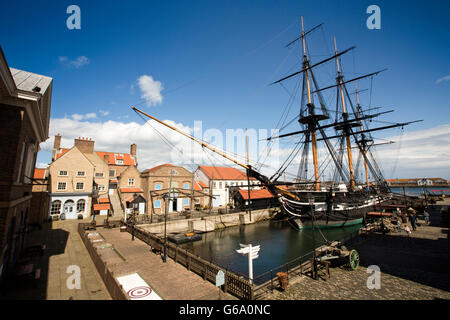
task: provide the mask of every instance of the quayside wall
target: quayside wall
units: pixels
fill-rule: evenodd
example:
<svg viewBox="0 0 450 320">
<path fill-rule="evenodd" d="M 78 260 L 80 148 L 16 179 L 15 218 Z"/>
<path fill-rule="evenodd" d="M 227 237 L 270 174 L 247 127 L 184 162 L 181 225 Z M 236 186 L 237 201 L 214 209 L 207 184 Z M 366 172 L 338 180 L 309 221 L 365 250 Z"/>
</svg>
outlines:
<svg viewBox="0 0 450 320">
<path fill-rule="evenodd" d="M 169 233 L 200 232 L 208 232 L 229 227 L 250 224 L 268 220 L 270 220 L 277 211 L 274 209 L 263 209 L 259 210 L 253 210 L 250 212 L 241 212 L 228 214 L 224 214 L 205 217 L 175 220 L 170 220 L 166 222 L 166 232 Z M 163 234 L 164 232 L 165 222 L 159 222 L 161 223 L 143 224 L 136 225 L 136 228 L 142 229 L 153 234 Z"/>
</svg>

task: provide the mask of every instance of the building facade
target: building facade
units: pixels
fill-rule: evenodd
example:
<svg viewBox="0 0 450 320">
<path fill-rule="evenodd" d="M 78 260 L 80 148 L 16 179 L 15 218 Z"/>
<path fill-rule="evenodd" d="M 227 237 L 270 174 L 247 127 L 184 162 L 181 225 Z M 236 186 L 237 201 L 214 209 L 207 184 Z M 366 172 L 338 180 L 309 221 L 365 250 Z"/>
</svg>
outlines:
<svg viewBox="0 0 450 320">
<path fill-rule="evenodd" d="M 12 272 L 14 266 L 21 252 L 24 243 L 25 231 L 29 222 L 32 198 L 32 184 L 36 158 L 40 143 L 48 139 L 49 119 L 50 113 L 53 78 L 9 67 L 1 47 L 0 48 L 0 119 L 2 127 L 0 134 L 0 149 L 2 153 L 0 160 L 0 278 L 2 283 Z"/>
<path fill-rule="evenodd" d="M 140 175 L 136 168 L 137 163 L 136 156 L 136 144 L 131 145 L 130 149 L 135 154 L 95 151 L 95 141 L 90 138 L 80 137 L 74 140 L 74 145 L 71 149 L 61 148 L 61 137 L 58 133 L 55 137 L 52 155 L 52 162 L 49 167 L 50 181 L 49 187 L 51 202 L 49 216 L 69 219 L 86 218 L 95 213 L 102 215 L 108 212 L 119 217 L 123 216 L 125 210 L 119 189 L 119 180 L 124 181 L 120 177 L 126 172 L 127 177 L 132 177 L 139 183 Z M 100 201 L 100 199 L 108 199 L 108 202 Z M 109 202 L 111 207 L 105 210 Z M 94 205 L 103 204 L 93 209 Z"/>
<path fill-rule="evenodd" d="M 259 181 L 253 178 L 247 179 L 247 175 L 243 172 L 235 168 L 229 167 L 199 166 L 194 173 L 195 180 L 199 183 L 203 183 L 204 185 L 211 186 L 213 199 L 212 200 L 212 207 L 222 207 L 233 203 L 233 199 L 230 195 L 230 187 L 238 187 L 241 189 L 247 189 L 249 179 L 252 190 L 253 189 L 259 189 Z"/>
<path fill-rule="evenodd" d="M 168 164 L 164 164 L 146 170 L 141 173 L 143 190 L 147 203 L 148 210 L 153 213 L 157 214 L 161 214 L 165 213 L 167 203 L 168 213 L 193 210 L 197 207 L 203 208 L 205 204 L 205 197 L 207 197 L 208 188 L 203 188 L 197 183 L 193 182 L 193 174 L 185 168 Z M 170 201 L 166 202 L 163 195 L 168 193 L 169 187 L 173 190 Z"/>
</svg>

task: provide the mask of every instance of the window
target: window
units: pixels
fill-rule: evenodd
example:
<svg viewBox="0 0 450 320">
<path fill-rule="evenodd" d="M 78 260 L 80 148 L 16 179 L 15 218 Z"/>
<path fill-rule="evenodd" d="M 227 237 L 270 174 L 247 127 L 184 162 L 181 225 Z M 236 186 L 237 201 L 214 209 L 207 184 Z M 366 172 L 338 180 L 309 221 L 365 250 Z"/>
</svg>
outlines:
<svg viewBox="0 0 450 320">
<path fill-rule="evenodd" d="M 106 189 L 105 185 L 98 185 L 98 190 L 101 191 L 105 191 Z"/>
<path fill-rule="evenodd" d="M 214 189 L 217 188 L 217 183 L 215 182 L 213 182 L 213 187 Z"/>
<path fill-rule="evenodd" d="M 184 189 L 189 189 L 189 183 L 185 183 L 183 186 Z"/>
<path fill-rule="evenodd" d="M 222 186 L 222 182 L 219 182 L 219 187 L 221 190 Z"/>
<path fill-rule="evenodd" d="M 134 178 L 129 178 L 128 181 L 128 186 L 134 186 L 135 181 Z"/>
<path fill-rule="evenodd" d="M 234 186 L 234 182 L 231 182 L 230 185 L 233 186 Z"/>
<path fill-rule="evenodd" d="M 75 212 L 80 213 L 81 213 L 85 211 L 85 207 L 86 201 L 83 199 L 81 199 L 77 201 L 77 211 Z"/>
<path fill-rule="evenodd" d="M 61 201 L 59 200 L 54 200 L 51 205 L 50 215 L 51 214 L 60 214 L 61 206 Z"/>
<path fill-rule="evenodd" d="M 185 207 L 186 206 L 189 206 L 189 198 L 185 198 L 183 203 Z"/>
<path fill-rule="evenodd" d="M 117 160 L 116 158 L 116 164 L 119 165 L 123 165 L 124 164 L 123 160 Z"/>
<path fill-rule="evenodd" d="M 57 190 L 66 190 L 66 182 L 59 182 L 58 185 Z"/>
<path fill-rule="evenodd" d="M 155 200 L 154 203 L 154 208 L 161 208 L 161 200 Z"/>
<path fill-rule="evenodd" d="M 62 176 L 68 176 L 68 172 L 65 170 L 61 170 L 60 172 L 59 170 L 59 175 Z"/>
<path fill-rule="evenodd" d="M 78 177 L 84 177 L 85 175 L 85 171 L 78 171 L 77 174 Z"/>
<path fill-rule="evenodd" d="M 109 176 L 111 177 L 115 177 L 116 173 L 115 175 L 115 170 L 109 170 Z"/>
<path fill-rule="evenodd" d="M 84 188 L 84 183 L 82 182 L 77 182 L 76 185 L 76 190 L 83 190 Z"/>
<path fill-rule="evenodd" d="M 96 178 L 103 178 L 104 177 L 104 173 L 102 172 L 96 172 L 95 175 Z"/>
<path fill-rule="evenodd" d="M 170 172 L 170 173 L 174 175 L 178 175 L 178 172 L 177 171 L 172 169 Z"/>
<path fill-rule="evenodd" d="M 154 189 L 157 190 L 162 190 L 162 184 L 158 183 L 157 185 L 156 183 Z"/>
</svg>

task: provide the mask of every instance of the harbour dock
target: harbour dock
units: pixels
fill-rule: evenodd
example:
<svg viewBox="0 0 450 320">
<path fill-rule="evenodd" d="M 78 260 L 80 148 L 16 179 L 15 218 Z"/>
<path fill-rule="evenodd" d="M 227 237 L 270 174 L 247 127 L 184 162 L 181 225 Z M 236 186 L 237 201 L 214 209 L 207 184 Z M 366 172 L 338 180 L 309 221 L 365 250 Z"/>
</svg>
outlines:
<svg viewBox="0 0 450 320">
<path fill-rule="evenodd" d="M 450 205 L 450 198 L 437 203 L 430 212 L 430 225 L 425 225 L 423 220 L 419 220 L 420 226 L 408 237 L 405 231 L 385 233 L 373 233 L 364 240 L 354 245 L 360 256 L 360 265 L 357 270 L 349 271 L 339 267 L 330 268 L 331 278 L 321 277 L 317 280 L 304 276 L 291 280 L 286 291 L 274 290 L 263 298 L 270 300 L 413 300 L 450 299 L 450 277 L 448 271 L 450 267 L 450 248 L 449 227 L 444 225 L 441 220 L 440 207 Z M 380 270 L 380 288 L 369 289 L 367 285 L 368 279 L 373 272 L 367 269 L 372 266 L 378 266 Z"/>
</svg>

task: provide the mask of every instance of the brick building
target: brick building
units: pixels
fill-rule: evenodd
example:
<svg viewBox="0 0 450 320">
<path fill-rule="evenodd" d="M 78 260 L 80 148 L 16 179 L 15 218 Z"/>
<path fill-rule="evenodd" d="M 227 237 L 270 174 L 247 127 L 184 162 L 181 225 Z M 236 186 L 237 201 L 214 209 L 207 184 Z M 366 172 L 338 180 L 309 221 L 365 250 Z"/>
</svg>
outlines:
<svg viewBox="0 0 450 320">
<path fill-rule="evenodd" d="M 85 219 L 94 213 L 93 205 L 103 204 L 94 208 L 96 214 L 105 215 L 108 211 L 118 217 L 122 217 L 125 209 L 124 203 L 119 190 L 119 181 L 127 181 L 133 178 L 138 184 L 140 178 L 137 169 L 136 144 L 131 144 L 130 149 L 130 154 L 124 153 L 94 151 L 95 141 L 90 138 L 79 138 L 74 140 L 74 145 L 71 149 L 61 148 L 61 137 L 58 133 L 55 138 L 52 156 L 52 162 L 49 167 L 50 181 L 49 188 L 51 199 L 50 214 L 68 219 L 75 219 L 81 214 Z M 110 204 L 109 209 L 105 208 Z"/>
<path fill-rule="evenodd" d="M 141 173 L 143 190 L 147 203 L 148 211 L 153 210 L 154 213 L 159 214 L 165 213 L 166 203 L 162 196 L 168 192 L 171 178 L 172 180 L 171 186 L 174 190 L 172 198 L 168 204 L 168 213 L 174 212 L 178 212 L 186 210 L 193 210 L 196 206 L 200 207 L 204 207 L 207 202 L 208 189 L 207 185 L 194 182 L 192 190 L 193 175 L 191 172 L 182 167 L 169 164 L 164 164 L 146 170 Z M 190 202 L 193 197 L 193 203 Z"/>
<path fill-rule="evenodd" d="M 2 129 L 0 135 L 0 149 L 2 153 L 0 161 L 0 278 L 2 282 L 7 278 L 20 254 L 24 241 L 26 227 L 29 221 L 32 196 L 32 181 L 39 144 L 48 139 L 49 119 L 50 114 L 53 79 L 49 77 L 9 67 L 6 60 L 1 47 L 0 48 L 0 119 Z"/>
</svg>

